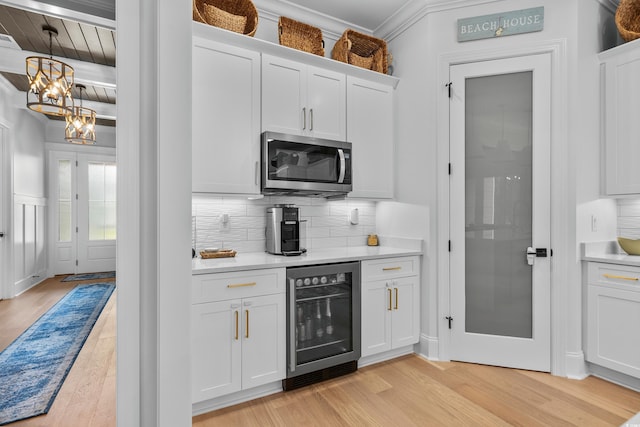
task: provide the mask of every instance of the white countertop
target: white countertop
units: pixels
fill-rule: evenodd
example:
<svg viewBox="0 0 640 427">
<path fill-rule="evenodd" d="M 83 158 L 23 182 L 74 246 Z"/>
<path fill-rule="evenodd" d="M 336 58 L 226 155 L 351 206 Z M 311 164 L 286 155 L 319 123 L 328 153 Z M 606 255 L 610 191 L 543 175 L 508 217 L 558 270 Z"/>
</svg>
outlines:
<svg viewBox="0 0 640 427">
<path fill-rule="evenodd" d="M 237 253 L 235 257 L 211 259 L 194 258 L 192 262 L 192 275 L 200 274 L 226 272 L 259 269 L 310 265 L 384 258 L 402 256 L 423 255 L 423 250 L 415 248 L 405 248 L 382 246 L 371 247 L 367 246 L 324 249 L 311 249 L 305 254 L 298 256 L 288 256 L 274 255 L 262 252 Z"/>
<path fill-rule="evenodd" d="M 640 256 L 626 254 L 620 247 L 616 241 L 607 241 L 605 242 L 595 242 L 581 243 L 581 259 L 584 261 L 588 261 L 634 266 L 640 266 Z"/>
</svg>

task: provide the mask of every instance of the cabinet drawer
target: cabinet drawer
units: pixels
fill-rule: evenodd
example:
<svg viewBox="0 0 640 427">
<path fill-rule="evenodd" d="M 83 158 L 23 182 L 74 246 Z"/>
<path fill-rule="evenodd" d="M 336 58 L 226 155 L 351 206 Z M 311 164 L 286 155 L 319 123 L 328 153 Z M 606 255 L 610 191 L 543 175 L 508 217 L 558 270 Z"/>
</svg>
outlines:
<svg viewBox="0 0 640 427">
<path fill-rule="evenodd" d="M 361 265 L 362 271 L 362 281 L 383 280 L 387 278 L 394 278 L 419 274 L 419 256 L 410 256 L 408 257 L 402 257 L 362 261 Z"/>
<path fill-rule="evenodd" d="M 192 303 L 200 303 L 273 294 L 285 292 L 285 284 L 286 270 L 282 268 L 276 269 L 267 269 L 238 272 L 206 274 L 192 276 Z"/>
<path fill-rule="evenodd" d="M 588 284 L 593 285 L 597 285 L 612 286 L 618 288 L 622 287 L 624 289 L 640 292 L 640 267 L 602 263 L 590 262 L 588 266 Z"/>
</svg>

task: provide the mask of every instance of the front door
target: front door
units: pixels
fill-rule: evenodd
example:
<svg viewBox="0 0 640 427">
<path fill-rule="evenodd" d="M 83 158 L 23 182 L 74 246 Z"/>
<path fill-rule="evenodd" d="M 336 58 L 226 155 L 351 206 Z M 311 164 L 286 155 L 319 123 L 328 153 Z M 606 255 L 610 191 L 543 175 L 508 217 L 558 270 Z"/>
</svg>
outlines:
<svg viewBox="0 0 640 427">
<path fill-rule="evenodd" d="M 116 181 L 116 164 L 113 156 L 81 154 L 70 152 L 51 152 L 50 176 L 53 212 L 52 218 L 53 240 L 53 261 L 52 266 L 54 274 L 65 274 L 110 271 L 115 270 L 116 240 L 115 228 L 116 224 L 116 201 L 115 197 Z"/>
<path fill-rule="evenodd" d="M 550 371 L 550 67 L 549 54 L 528 56 L 450 66 L 450 76 L 452 95 L 450 105 L 450 155 L 452 170 L 450 181 L 451 245 L 450 259 L 451 343 L 451 359 L 470 362 L 543 371 Z"/>
</svg>

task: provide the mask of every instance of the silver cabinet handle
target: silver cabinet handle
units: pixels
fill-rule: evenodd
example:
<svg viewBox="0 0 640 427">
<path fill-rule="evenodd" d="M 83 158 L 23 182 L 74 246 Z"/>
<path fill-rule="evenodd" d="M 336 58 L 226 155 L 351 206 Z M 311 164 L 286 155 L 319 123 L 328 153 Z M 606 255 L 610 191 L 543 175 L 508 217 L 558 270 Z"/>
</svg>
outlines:
<svg viewBox="0 0 640 427">
<path fill-rule="evenodd" d="M 255 184 L 256 186 L 259 185 L 259 173 L 260 175 L 259 163 L 257 160 L 255 163 Z"/>
<path fill-rule="evenodd" d="M 303 107 L 302 111 L 303 113 L 303 130 L 306 130 L 306 107 Z"/>
<path fill-rule="evenodd" d="M 313 110 L 311 107 L 310 112 L 310 130 L 313 131 L 313 126 L 314 128 L 313 121 Z"/>
</svg>

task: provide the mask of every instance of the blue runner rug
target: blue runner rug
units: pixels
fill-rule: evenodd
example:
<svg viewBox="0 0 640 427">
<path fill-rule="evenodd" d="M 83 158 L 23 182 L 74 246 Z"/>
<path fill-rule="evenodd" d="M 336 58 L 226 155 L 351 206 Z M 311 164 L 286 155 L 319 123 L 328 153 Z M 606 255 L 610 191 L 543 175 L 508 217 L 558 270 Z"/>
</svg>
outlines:
<svg viewBox="0 0 640 427">
<path fill-rule="evenodd" d="M 83 274 L 71 275 L 62 280 L 62 282 L 74 281 L 89 280 L 97 280 L 109 278 L 113 278 L 117 275 L 115 271 L 108 271 L 110 272 L 94 273 L 87 273 Z"/>
<path fill-rule="evenodd" d="M 0 354 L 0 425 L 47 413 L 65 378 L 96 321 L 116 286 L 110 283 L 77 285 L 32 325 Z"/>
</svg>

